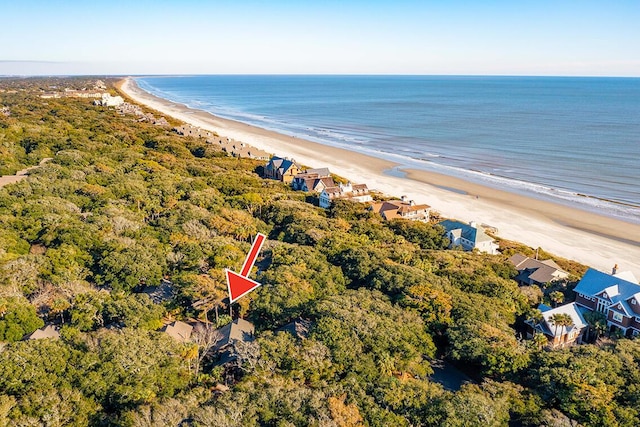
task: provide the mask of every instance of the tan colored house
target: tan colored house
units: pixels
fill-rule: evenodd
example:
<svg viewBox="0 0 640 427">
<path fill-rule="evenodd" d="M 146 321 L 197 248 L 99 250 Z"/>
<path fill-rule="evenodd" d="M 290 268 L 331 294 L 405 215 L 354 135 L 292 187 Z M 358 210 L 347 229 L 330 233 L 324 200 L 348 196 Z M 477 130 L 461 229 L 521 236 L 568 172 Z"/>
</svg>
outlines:
<svg viewBox="0 0 640 427">
<path fill-rule="evenodd" d="M 301 173 L 301 168 L 297 165 L 294 160 L 273 156 L 265 166 L 264 169 L 264 174 L 265 178 L 275 179 L 283 182 L 287 184 L 291 184 L 297 174 Z"/>
<path fill-rule="evenodd" d="M 209 138 L 215 136 L 213 132 L 206 130 L 202 129 L 198 127 L 186 124 L 188 125 L 179 126 L 173 129 L 177 134 L 185 136 L 191 136 L 197 138 Z"/>
<path fill-rule="evenodd" d="M 426 222 L 429 220 L 430 206 L 425 204 L 417 204 L 412 200 L 407 200 L 406 196 L 403 196 L 401 200 L 392 200 L 372 203 L 371 208 L 372 211 L 381 215 L 385 220 L 400 219 L 405 219 Z"/>
</svg>

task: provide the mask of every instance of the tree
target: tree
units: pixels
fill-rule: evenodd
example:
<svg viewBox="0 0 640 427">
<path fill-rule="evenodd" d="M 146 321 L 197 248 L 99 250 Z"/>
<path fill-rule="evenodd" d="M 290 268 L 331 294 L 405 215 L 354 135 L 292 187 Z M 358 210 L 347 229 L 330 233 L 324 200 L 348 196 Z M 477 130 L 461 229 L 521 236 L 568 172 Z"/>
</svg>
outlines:
<svg viewBox="0 0 640 427">
<path fill-rule="evenodd" d="M 570 315 L 565 313 L 556 313 L 549 318 L 550 322 L 555 326 L 554 333 L 554 337 L 557 336 L 558 327 L 563 327 L 567 328 L 574 324 L 572 319 Z"/>
<path fill-rule="evenodd" d="M 514 374 L 526 367 L 529 363 L 530 357 L 525 345 L 514 337 L 513 330 L 507 327 L 499 328 L 487 323 L 466 319 L 456 324 L 447 330 L 450 343 L 450 354 L 453 359 L 476 364 L 487 374 L 496 377 L 502 377 Z"/>
<path fill-rule="evenodd" d="M 194 378 L 197 380 L 204 361 L 210 354 L 211 349 L 213 348 L 222 337 L 219 331 L 213 328 L 211 324 L 206 324 L 202 326 L 192 334 L 192 346 L 196 348 L 192 353 L 194 357 L 193 357 L 191 365 L 194 373 Z"/>
<path fill-rule="evenodd" d="M 597 311 L 586 311 L 583 316 L 589 325 L 589 334 L 592 341 L 597 341 L 599 337 L 607 331 L 607 324 L 606 317 L 604 314 Z"/>
<path fill-rule="evenodd" d="M 564 301 L 564 295 L 562 292 L 558 291 L 554 291 L 549 294 L 549 298 L 550 298 L 554 305 L 554 307 L 556 307 Z"/>
<path fill-rule="evenodd" d="M 38 317 L 35 308 L 24 299 L 14 298 L 10 298 L 4 299 L 0 298 L 0 306 L 5 306 L 4 314 L 0 319 L 0 341 L 7 341 L 11 342 L 20 340 L 24 336 L 31 333 L 44 325 L 43 320 Z"/>
<path fill-rule="evenodd" d="M 542 333 L 535 333 L 533 337 L 533 341 L 537 349 L 541 349 L 543 347 L 547 344 L 548 344 L 548 340 L 546 336 Z"/>
<path fill-rule="evenodd" d="M 63 298 L 57 298 L 51 303 L 50 308 L 51 312 L 55 315 L 59 314 L 62 325 L 64 322 L 64 313 L 67 309 L 71 307 L 71 305 L 67 299 Z"/>
</svg>

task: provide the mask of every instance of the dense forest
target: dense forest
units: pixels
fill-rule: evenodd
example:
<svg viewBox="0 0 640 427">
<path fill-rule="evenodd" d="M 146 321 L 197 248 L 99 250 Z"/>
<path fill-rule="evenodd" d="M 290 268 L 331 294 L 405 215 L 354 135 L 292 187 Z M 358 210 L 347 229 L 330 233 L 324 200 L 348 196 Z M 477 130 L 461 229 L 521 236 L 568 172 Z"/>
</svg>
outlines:
<svg viewBox="0 0 640 427">
<path fill-rule="evenodd" d="M 518 286 L 508 256 L 518 251 L 530 254 L 532 250 L 512 242 L 502 242 L 503 254 L 495 256 L 451 250 L 438 225 L 395 220 L 387 223 L 358 203 L 337 202 L 327 211 L 314 206 L 312 196 L 260 177 L 262 162 L 233 158 L 198 139 L 179 136 L 171 130 L 80 98 L 42 99 L 42 91 L 91 85 L 91 79 L 0 79 L 0 175 L 9 175 L 51 157 L 24 180 L 0 188 L 0 425 L 195 426 L 636 426 L 640 413 L 640 342 L 607 336 L 594 343 L 551 351 L 521 337 L 521 324 L 541 301 L 549 302 L 549 289 Z M 256 325 L 256 340 L 243 348 L 232 367 L 216 363 L 198 342 L 178 342 L 159 329 L 173 320 L 199 319 L 219 327 L 239 316 Z M 239 271 L 256 232 L 269 236 L 251 276 L 264 285 L 229 308 L 224 268 Z M 435 360 L 462 370 L 470 379 L 460 387 L 446 387 L 432 378 Z M 156 304 L 143 289 L 164 280 L 172 283 L 173 297 Z M 556 291 L 571 299 L 571 285 L 584 271 L 584 267 L 556 259 L 573 277 Z M 60 328 L 60 339 L 21 340 L 47 323 Z M 310 325 L 304 337 L 278 330 L 298 318 Z"/>
</svg>

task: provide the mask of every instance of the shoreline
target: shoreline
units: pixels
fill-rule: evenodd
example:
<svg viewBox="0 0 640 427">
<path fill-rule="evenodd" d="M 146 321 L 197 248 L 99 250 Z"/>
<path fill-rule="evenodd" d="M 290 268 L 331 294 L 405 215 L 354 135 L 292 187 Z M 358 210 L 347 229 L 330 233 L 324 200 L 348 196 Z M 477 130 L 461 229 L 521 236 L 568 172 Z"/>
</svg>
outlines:
<svg viewBox="0 0 640 427">
<path fill-rule="evenodd" d="M 520 242 L 532 247 L 541 247 L 547 252 L 591 266 L 607 273 L 617 263 L 622 271 L 629 270 L 640 277 L 640 225 L 571 207 L 489 187 L 439 173 L 409 168 L 396 169 L 400 164 L 364 154 L 285 135 L 248 124 L 218 117 L 153 95 L 138 87 L 133 78 L 125 78 L 115 86 L 133 101 L 190 124 L 248 144 L 268 152 L 295 159 L 299 163 L 312 167 L 328 167 L 333 173 L 352 179 L 354 183 L 366 183 L 370 189 L 394 196 L 405 195 L 419 203 L 426 203 L 445 217 L 488 224 L 497 228 L 499 237 Z"/>
</svg>

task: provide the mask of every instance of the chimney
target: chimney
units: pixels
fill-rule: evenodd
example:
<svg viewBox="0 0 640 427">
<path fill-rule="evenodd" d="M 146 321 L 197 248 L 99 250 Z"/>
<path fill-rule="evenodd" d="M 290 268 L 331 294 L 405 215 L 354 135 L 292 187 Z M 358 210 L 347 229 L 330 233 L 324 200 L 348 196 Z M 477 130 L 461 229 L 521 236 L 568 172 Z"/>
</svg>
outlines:
<svg viewBox="0 0 640 427">
<path fill-rule="evenodd" d="M 415 206 L 415 202 L 414 200 L 410 200 L 409 204 L 411 205 L 409 206 Z"/>
<path fill-rule="evenodd" d="M 401 200 L 402 202 L 406 202 L 407 201 L 407 197 L 408 196 L 405 195 L 401 196 Z"/>
<path fill-rule="evenodd" d="M 473 228 L 477 228 L 477 223 L 474 221 L 472 221 L 468 224 Z"/>
<path fill-rule="evenodd" d="M 615 275 L 616 274 L 618 269 L 618 265 L 616 264 L 615 264 L 612 270 L 612 275 Z"/>
</svg>

